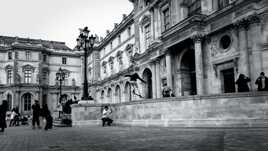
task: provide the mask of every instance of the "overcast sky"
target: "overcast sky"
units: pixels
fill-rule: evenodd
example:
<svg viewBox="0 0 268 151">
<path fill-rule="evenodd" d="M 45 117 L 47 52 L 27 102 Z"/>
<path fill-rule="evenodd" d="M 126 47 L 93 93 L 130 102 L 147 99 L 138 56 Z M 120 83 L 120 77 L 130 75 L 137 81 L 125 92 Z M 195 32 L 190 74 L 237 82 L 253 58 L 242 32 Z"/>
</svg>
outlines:
<svg viewBox="0 0 268 151">
<path fill-rule="evenodd" d="M 114 23 L 119 23 L 122 19 L 122 14 L 129 14 L 133 9 L 132 3 L 127 0 L 0 0 L 0 35 L 7 36 L 19 36 L 17 37 L 40 39 L 46 40 L 63 41 L 71 48 L 75 47 L 77 37 L 79 33 L 78 28 L 88 26 L 91 32 L 104 37 L 107 29 L 112 30 L 114 26 Z"/>
</svg>

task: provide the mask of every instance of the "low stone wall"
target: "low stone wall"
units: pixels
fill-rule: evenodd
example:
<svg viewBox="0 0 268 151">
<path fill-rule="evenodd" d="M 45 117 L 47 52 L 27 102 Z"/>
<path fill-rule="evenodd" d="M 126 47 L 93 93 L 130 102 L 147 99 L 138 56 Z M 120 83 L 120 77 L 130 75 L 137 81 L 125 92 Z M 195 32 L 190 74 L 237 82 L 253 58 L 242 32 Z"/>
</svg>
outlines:
<svg viewBox="0 0 268 151">
<path fill-rule="evenodd" d="M 137 101 L 111 105 L 113 113 L 113 117 L 115 125 L 144 126 L 153 126 L 176 127 L 268 127 L 268 92 L 260 93 L 251 92 L 253 93 L 224 94 L 222 95 L 198 96 L 192 96 L 176 98 L 160 99 Z M 86 105 L 72 105 L 72 114 L 73 126 L 80 126 L 101 125 L 101 109 L 103 105 L 99 104 L 90 104 Z"/>
</svg>

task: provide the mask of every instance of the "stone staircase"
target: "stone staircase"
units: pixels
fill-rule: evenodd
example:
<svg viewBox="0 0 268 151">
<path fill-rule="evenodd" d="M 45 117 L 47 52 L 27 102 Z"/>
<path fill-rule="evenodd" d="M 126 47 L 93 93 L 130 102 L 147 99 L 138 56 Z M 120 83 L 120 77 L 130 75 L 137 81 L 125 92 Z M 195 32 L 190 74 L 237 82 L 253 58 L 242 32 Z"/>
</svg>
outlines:
<svg viewBox="0 0 268 151">
<path fill-rule="evenodd" d="M 64 114 L 59 118 L 54 119 L 53 124 L 54 127 L 71 127 L 72 126 L 71 115 L 69 114 Z"/>
</svg>

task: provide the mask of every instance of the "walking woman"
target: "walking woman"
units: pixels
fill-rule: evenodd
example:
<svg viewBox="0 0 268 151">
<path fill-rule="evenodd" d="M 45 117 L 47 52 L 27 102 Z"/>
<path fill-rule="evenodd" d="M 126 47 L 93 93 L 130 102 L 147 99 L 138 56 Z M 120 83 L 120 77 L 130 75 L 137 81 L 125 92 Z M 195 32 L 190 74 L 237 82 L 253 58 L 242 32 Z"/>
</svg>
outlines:
<svg viewBox="0 0 268 151">
<path fill-rule="evenodd" d="M 53 119 L 49 110 L 47 104 L 43 104 L 42 111 L 42 116 L 45 118 L 46 122 L 45 129 L 44 127 L 45 130 L 52 129 L 53 121 Z"/>
<path fill-rule="evenodd" d="M 0 105 L 0 125 L 1 131 L 0 132 L 4 132 L 4 130 L 7 126 L 6 121 L 6 114 L 8 106 L 7 100 L 3 100 L 2 105 Z"/>
</svg>

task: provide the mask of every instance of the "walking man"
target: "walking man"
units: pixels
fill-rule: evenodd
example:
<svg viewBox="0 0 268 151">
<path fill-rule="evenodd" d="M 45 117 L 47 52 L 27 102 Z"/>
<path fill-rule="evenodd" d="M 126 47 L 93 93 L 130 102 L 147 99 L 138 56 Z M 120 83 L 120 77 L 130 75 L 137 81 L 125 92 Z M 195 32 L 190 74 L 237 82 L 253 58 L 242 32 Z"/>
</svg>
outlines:
<svg viewBox="0 0 268 151">
<path fill-rule="evenodd" d="M 266 77 L 264 72 L 261 72 L 259 77 L 257 78 L 255 83 L 258 87 L 258 91 L 268 91 L 268 78 Z"/>
<path fill-rule="evenodd" d="M 33 113 L 32 124 L 34 130 L 35 128 L 35 122 L 37 124 L 38 128 L 42 128 L 40 126 L 40 118 L 39 120 L 40 114 L 40 106 L 38 100 L 35 100 L 35 102 L 32 106 Z"/>
</svg>

